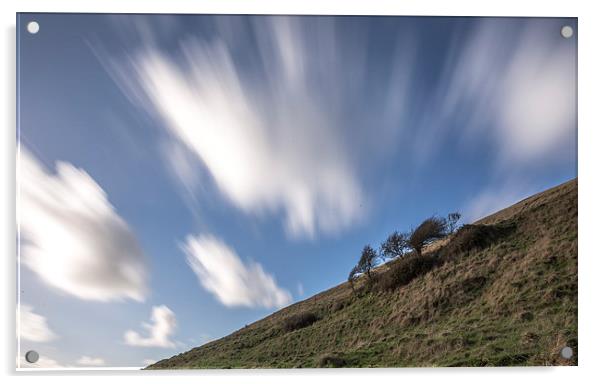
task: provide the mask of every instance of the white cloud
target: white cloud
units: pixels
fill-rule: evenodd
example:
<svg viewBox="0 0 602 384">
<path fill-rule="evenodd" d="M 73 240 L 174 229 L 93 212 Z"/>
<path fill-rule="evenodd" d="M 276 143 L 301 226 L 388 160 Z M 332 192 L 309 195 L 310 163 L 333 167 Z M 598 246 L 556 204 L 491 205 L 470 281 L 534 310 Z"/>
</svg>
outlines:
<svg viewBox="0 0 602 384">
<path fill-rule="evenodd" d="M 69 294 L 85 300 L 109 301 L 127 298 L 143 301 L 146 291 L 146 265 L 142 251 L 125 221 L 117 214 L 107 198 L 105 191 L 84 171 L 64 162 L 56 162 L 57 174 L 50 174 L 27 149 L 21 148 L 18 181 L 18 216 L 20 220 L 21 250 L 20 261 L 39 276 L 44 282 Z"/>
<path fill-rule="evenodd" d="M 184 66 L 149 45 L 132 61 L 140 87 L 129 92 L 138 99 L 146 98 L 152 111 L 163 119 L 171 140 L 186 148 L 206 167 L 219 189 L 227 199 L 245 212 L 254 213 L 283 210 L 285 214 L 285 228 L 291 236 L 314 236 L 318 230 L 331 233 L 351 225 L 360 217 L 360 205 L 363 195 L 344 144 L 347 133 L 342 126 L 337 128 L 336 114 L 319 99 L 329 92 L 311 92 L 308 85 L 317 80 L 310 77 L 316 69 L 298 26 L 292 19 L 274 18 L 266 29 L 257 26 L 260 60 L 269 76 L 261 84 L 235 65 L 233 48 L 225 41 L 216 39 L 210 43 L 194 40 L 181 44 L 180 54 L 184 59 Z M 180 168 L 176 173 L 185 180 L 190 179 L 187 186 L 198 184 L 197 175 L 190 173 L 190 165 L 182 163 L 182 151 L 175 149 L 176 153 L 169 157 L 172 166 Z M 324 34 L 324 42 L 332 34 Z M 115 73 L 124 73 L 122 68 Z"/>
<path fill-rule="evenodd" d="M 509 30 L 507 20 L 489 19 L 482 21 L 471 34 L 464 48 L 459 52 L 450 52 L 449 77 L 444 76 L 434 103 L 435 109 L 439 102 L 440 110 L 433 114 L 437 118 L 425 120 L 425 130 L 438 129 L 457 116 L 462 116 L 461 124 L 465 140 L 472 142 L 473 137 L 489 137 L 496 151 L 500 165 L 511 167 L 518 165 L 524 165 L 537 160 L 558 157 L 560 149 L 576 144 L 576 40 L 562 39 L 559 31 L 562 24 L 553 20 L 533 20 Z"/>
<path fill-rule="evenodd" d="M 156 363 L 156 360 L 150 359 L 144 359 L 142 362 L 143 366 L 145 367 L 153 364 Z"/>
<path fill-rule="evenodd" d="M 370 36 L 360 23 L 352 28 L 341 28 L 330 18 L 269 17 L 252 19 L 247 25 L 234 18 L 212 17 L 217 33 L 212 37 L 180 40 L 178 48 L 163 53 L 161 31 L 134 27 L 130 33 L 139 37 L 143 48 L 122 62 L 104 59 L 115 81 L 138 107 L 142 106 L 163 121 L 167 138 L 162 148 L 171 171 L 184 183 L 188 195 L 205 196 L 197 190 L 212 185 L 230 202 L 248 214 L 283 214 L 285 230 L 295 237 L 337 232 L 353 225 L 370 209 L 372 199 L 389 184 L 404 183 L 397 173 L 385 181 L 392 160 L 414 170 L 432 156 L 448 150 L 489 151 L 487 163 L 501 180 L 509 170 L 537 166 L 574 156 L 576 133 L 576 39 L 561 39 L 559 29 L 564 21 L 553 19 L 514 20 L 489 17 L 466 28 L 466 22 L 458 19 L 458 33 L 451 37 L 441 69 L 431 81 L 422 79 L 423 68 L 432 68 L 428 46 L 413 27 L 399 28 L 390 56 L 374 57 L 369 48 Z M 164 35 L 178 39 L 169 28 Z M 462 148 L 451 148 L 458 144 L 469 144 Z M 199 179 L 210 175 L 210 183 Z"/>
<path fill-rule="evenodd" d="M 235 252 L 220 240 L 210 235 L 200 235 L 196 237 L 188 236 L 184 249 L 186 253 L 188 263 L 196 274 L 202 286 L 211 293 L 223 304 L 227 306 L 239 306 L 271 308 L 284 306 L 290 303 L 292 299 L 291 294 L 278 286 L 273 276 L 265 272 L 260 264 L 253 262 L 243 263 Z"/>
<path fill-rule="evenodd" d="M 126 331 L 124 335 L 124 340 L 127 345 L 143 347 L 151 347 L 174 348 L 176 344 L 168 338 L 174 333 L 176 326 L 176 318 L 174 313 L 165 305 L 159 306 L 152 306 L 151 323 L 142 323 L 142 327 L 148 331 L 148 337 L 141 336 L 138 332 L 131 330 Z"/>
<path fill-rule="evenodd" d="M 460 122 L 462 139 L 473 148 L 486 144 L 495 160 L 488 184 L 478 195 L 471 197 L 464 211 L 467 222 L 479 219 L 515 203 L 537 191 L 532 179 L 532 171 L 543 164 L 548 167 L 555 162 L 575 161 L 575 151 L 577 126 L 576 115 L 576 39 L 563 39 L 560 34 L 561 21 L 552 19 L 515 22 L 514 28 L 509 28 L 508 19 L 487 19 L 480 22 L 470 35 L 463 50 L 450 54 L 458 58 L 450 60 L 448 71 L 450 79 L 441 82 L 437 98 L 442 106 L 434 122 L 429 120 L 427 125 L 440 126 L 461 116 Z"/>
<path fill-rule="evenodd" d="M 304 296 L 305 294 L 303 285 L 300 281 L 297 285 L 297 293 L 300 298 Z"/>
<path fill-rule="evenodd" d="M 86 366 L 101 366 L 105 365 L 105 363 L 104 359 L 96 357 L 97 358 L 86 356 L 84 355 L 77 360 L 77 364 L 79 365 Z"/>
<path fill-rule="evenodd" d="M 502 82 L 498 99 L 500 103 L 498 112 L 500 121 L 497 132 L 505 152 L 506 160 L 512 162 L 516 160 L 526 162 L 547 155 L 576 139 L 576 51 L 571 41 L 563 41 L 564 44 L 544 43 L 551 40 L 545 38 L 545 34 L 555 33 L 559 34 L 557 30 L 534 26 L 525 32 L 519 40 L 517 49 Z"/>
<path fill-rule="evenodd" d="M 25 304 L 20 304 L 20 311 L 17 307 L 17 316 L 19 319 L 19 324 L 18 328 L 20 331 L 20 337 L 22 339 L 34 342 L 46 342 L 51 341 L 57 338 L 57 335 L 48 327 L 47 320 L 45 317 L 34 312 L 32 307 Z"/>
</svg>

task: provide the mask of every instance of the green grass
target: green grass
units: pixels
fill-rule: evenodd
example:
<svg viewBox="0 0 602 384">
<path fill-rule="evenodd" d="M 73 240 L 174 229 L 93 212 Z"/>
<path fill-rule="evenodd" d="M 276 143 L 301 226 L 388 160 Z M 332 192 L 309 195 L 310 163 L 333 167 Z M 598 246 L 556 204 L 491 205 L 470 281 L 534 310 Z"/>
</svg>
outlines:
<svg viewBox="0 0 602 384">
<path fill-rule="evenodd" d="M 365 279 L 360 279 L 356 293 L 345 283 L 283 309 L 228 336 L 152 365 L 150 369 L 211 368 L 285 368 L 330 366 L 361 367 L 565 365 L 577 365 L 577 182 L 574 180 L 518 203 L 478 222 L 488 226 L 511 226 L 515 230 L 496 239 L 484 249 L 475 248 L 465 251 L 455 251 L 429 272 L 417 277 L 408 284 L 389 291 L 370 289 Z M 287 332 L 283 326 L 286 318 L 306 312 L 316 313 L 318 320 L 308 326 Z M 560 359 L 559 352 L 567 344 L 576 352 L 571 360 Z M 454 238 L 434 252 L 450 253 Z M 376 279 L 388 272 L 386 266 L 376 271 Z"/>
</svg>

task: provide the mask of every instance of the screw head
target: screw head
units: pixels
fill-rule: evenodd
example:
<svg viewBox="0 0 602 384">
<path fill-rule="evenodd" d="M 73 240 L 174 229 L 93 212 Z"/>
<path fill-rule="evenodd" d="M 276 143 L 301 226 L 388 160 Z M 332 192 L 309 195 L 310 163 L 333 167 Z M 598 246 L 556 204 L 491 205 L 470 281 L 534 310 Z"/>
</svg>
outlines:
<svg viewBox="0 0 602 384">
<path fill-rule="evenodd" d="M 39 354 L 35 351 L 33 350 L 29 350 L 25 355 L 25 360 L 30 363 L 34 363 L 38 361 L 39 359 Z"/>
<path fill-rule="evenodd" d="M 561 36 L 567 39 L 573 36 L 573 29 L 571 26 L 567 25 L 566 25 L 561 28 Z"/>
<path fill-rule="evenodd" d="M 37 34 L 40 28 L 39 24 L 35 21 L 30 21 L 27 25 L 27 31 L 31 34 Z"/>
<path fill-rule="evenodd" d="M 565 346 L 560 352 L 561 357 L 562 357 L 565 359 L 570 359 L 573 355 L 573 351 L 571 347 L 567 346 Z"/>
</svg>

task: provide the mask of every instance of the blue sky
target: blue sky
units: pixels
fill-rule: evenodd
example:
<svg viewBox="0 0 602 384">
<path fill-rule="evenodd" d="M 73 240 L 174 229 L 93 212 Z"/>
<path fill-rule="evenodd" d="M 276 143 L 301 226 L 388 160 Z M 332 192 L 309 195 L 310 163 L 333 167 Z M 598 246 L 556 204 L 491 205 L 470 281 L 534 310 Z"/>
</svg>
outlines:
<svg viewBox="0 0 602 384">
<path fill-rule="evenodd" d="M 36 349 L 42 357 L 38 366 L 141 366 L 223 336 L 291 303 L 343 282 L 364 244 L 378 245 L 391 231 L 408 229 L 430 215 L 460 211 L 467 223 L 544 189 L 576 177 L 576 71 L 577 19 L 401 17 L 279 17 L 257 16 L 19 14 L 18 21 L 19 176 L 21 351 Z M 25 25 L 34 19 L 41 27 L 37 34 L 28 34 Z M 565 39 L 559 32 L 562 26 L 571 25 L 575 35 Z"/>
</svg>

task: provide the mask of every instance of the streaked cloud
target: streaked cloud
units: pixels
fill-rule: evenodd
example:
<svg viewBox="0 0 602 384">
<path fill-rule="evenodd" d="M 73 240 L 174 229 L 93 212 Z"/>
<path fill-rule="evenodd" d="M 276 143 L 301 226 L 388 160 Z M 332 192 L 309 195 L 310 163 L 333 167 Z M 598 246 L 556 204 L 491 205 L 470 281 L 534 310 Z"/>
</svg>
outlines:
<svg viewBox="0 0 602 384">
<path fill-rule="evenodd" d="M 459 127 L 458 135 L 473 146 L 477 143 L 490 146 L 498 161 L 498 166 L 505 168 L 528 165 L 534 161 L 558 158 L 563 147 L 576 145 L 576 41 L 562 38 L 559 33 L 561 24 L 553 19 L 531 20 L 527 23 L 516 23 L 516 28 L 508 28 L 512 20 L 489 18 L 481 21 L 465 38 L 466 43 L 449 51 L 446 65 L 428 108 L 428 113 L 419 125 L 420 139 L 415 150 L 428 154 L 439 149 L 446 136 L 453 133 L 445 128 L 454 125 Z"/>
<path fill-rule="evenodd" d="M 17 309 L 17 315 L 19 322 L 17 329 L 19 330 L 21 339 L 34 342 L 48 342 L 57 338 L 57 335 L 49 328 L 46 317 L 34 312 L 33 307 L 22 303 Z"/>
<path fill-rule="evenodd" d="M 560 36 L 561 21 L 552 19 L 532 19 L 525 22 L 500 18 L 488 18 L 478 22 L 469 34 L 462 35 L 466 42 L 448 52 L 447 62 L 427 113 L 419 126 L 421 140 L 415 142 L 414 150 L 428 157 L 448 143 L 450 135 L 456 135 L 464 151 L 487 150 L 487 164 L 491 170 L 477 195 L 469 199 L 464 212 L 468 221 L 479 219 L 519 200 L 541 189 L 532 184 L 532 171 L 555 164 L 569 164 L 576 161 L 577 99 L 576 39 L 565 39 Z"/>
<path fill-rule="evenodd" d="M 317 81 L 316 76 L 326 79 L 335 63 L 327 68 L 315 63 L 306 38 L 307 30 L 295 19 L 275 17 L 253 28 L 258 44 L 258 67 L 250 70 L 264 74 L 262 79 L 237 63 L 235 56 L 239 53 L 234 43 L 218 38 L 208 41 L 193 38 L 182 42 L 176 59 L 149 44 L 131 60 L 132 72 L 126 77 L 138 80 L 138 85 L 130 93 L 137 100 L 146 100 L 149 110 L 164 121 L 173 154 L 168 156 L 169 164 L 188 189 L 198 184 L 198 173 L 189 172 L 195 168 L 186 162 L 186 151 L 205 167 L 218 188 L 226 199 L 245 212 L 256 214 L 283 212 L 286 232 L 295 237 L 313 237 L 319 232 L 333 233 L 351 225 L 361 217 L 361 205 L 364 195 L 351 160 L 352 154 L 344 144 L 346 132 L 334 110 L 320 98 L 330 98 L 335 88 Z M 119 79 L 127 71 L 120 67 L 114 71 Z M 332 36 L 332 32 L 327 31 L 321 37 L 327 42 Z M 334 95 L 328 102 L 336 102 Z M 326 56 L 328 47 L 323 47 Z"/>
<path fill-rule="evenodd" d="M 94 357 L 86 356 L 84 355 L 78 359 L 76 363 L 79 365 L 84 366 L 101 366 L 105 365 L 105 363 L 104 359 L 98 357 Z"/>
<path fill-rule="evenodd" d="M 55 174 L 51 173 L 26 149 L 22 147 L 19 161 L 18 190 L 18 216 L 20 220 L 20 233 L 22 237 L 20 261 L 39 276 L 45 283 L 65 293 L 85 300 L 108 301 L 130 298 L 139 301 L 145 300 L 147 269 L 144 255 L 132 231 L 110 203 L 104 190 L 85 171 L 65 162 L 57 161 Z"/>
<path fill-rule="evenodd" d="M 531 161 L 543 157 L 548 157 L 564 146 L 575 145 L 577 122 L 577 86 L 576 45 L 573 40 L 560 39 L 556 43 L 549 35 L 559 34 L 558 30 L 543 24 L 534 23 L 519 36 L 516 50 L 513 55 L 501 84 L 500 92 L 498 96 L 499 108 L 497 112 L 500 123 L 497 127 L 497 133 L 504 151 L 504 160 L 511 163 Z"/>
<path fill-rule="evenodd" d="M 142 336 L 139 332 L 132 330 L 125 331 L 124 340 L 126 344 L 131 346 L 148 347 L 175 348 L 175 342 L 169 339 L 174 332 L 177 324 L 175 314 L 165 305 L 160 306 L 152 306 L 151 323 L 142 323 L 142 327 L 147 331 L 148 336 Z"/>
<path fill-rule="evenodd" d="M 201 235 L 197 236 L 188 236 L 183 248 L 186 254 L 188 263 L 197 276 L 201 285 L 223 304 L 230 307 L 238 306 L 271 308 L 276 307 L 282 307 L 292 302 L 292 296 L 288 291 L 278 286 L 274 277 L 264 271 L 260 264 L 252 261 L 245 263 L 240 259 L 236 252 L 219 239 L 209 235 Z"/>
<path fill-rule="evenodd" d="M 163 121 L 166 133 L 166 163 L 192 196 L 200 184 L 214 184 L 224 197 L 247 214 L 282 214 L 287 232 L 294 237 L 312 237 L 320 233 L 332 233 L 351 227 L 370 211 L 373 183 L 384 184 L 389 180 L 373 180 L 380 167 L 400 155 L 399 162 L 414 170 L 442 152 L 487 149 L 493 154 L 492 168 L 501 171 L 519 166 L 533 166 L 571 154 L 576 141 L 576 39 L 561 39 L 559 20 L 547 19 L 522 21 L 493 17 L 476 21 L 457 19 L 457 26 L 446 21 L 450 37 L 439 64 L 432 66 L 430 47 L 409 21 L 378 33 L 398 33 L 392 44 L 377 49 L 388 51 L 373 57 L 370 53 L 370 31 L 354 21 L 329 18 L 275 17 L 249 18 L 247 24 L 234 17 L 215 17 L 206 19 L 218 32 L 210 37 L 175 38 L 172 27 L 163 28 L 152 18 L 131 27 L 143 47 L 123 60 L 104 60 L 112 76 L 132 101 Z M 198 166 L 190 163 L 193 158 L 205 167 L 210 183 L 200 182 Z M 423 80 L 424 67 L 437 74 Z M 165 39 L 170 40 L 177 48 L 164 50 Z M 348 48 L 349 33 L 354 37 L 353 49 Z"/>
</svg>

